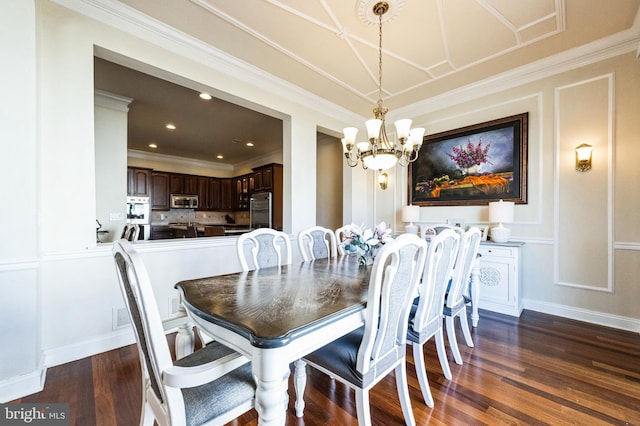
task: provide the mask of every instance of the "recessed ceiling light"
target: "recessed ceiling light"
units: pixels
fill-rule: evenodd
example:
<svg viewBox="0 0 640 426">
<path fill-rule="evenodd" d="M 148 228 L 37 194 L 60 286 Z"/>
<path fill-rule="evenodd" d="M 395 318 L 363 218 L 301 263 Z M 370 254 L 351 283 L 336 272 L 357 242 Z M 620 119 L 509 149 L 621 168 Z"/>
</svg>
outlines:
<svg viewBox="0 0 640 426">
<path fill-rule="evenodd" d="M 246 146 L 251 147 L 255 146 L 254 145 L 254 143 L 252 142 L 248 142 L 247 141 Z"/>
<path fill-rule="evenodd" d="M 217 155 L 217 157 L 215 158 L 222 159 L 225 157 L 223 155 Z"/>
<path fill-rule="evenodd" d="M 148 146 L 151 148 L 156 149 L 158 147 L 157 144 L 153 143 L 150 143 Z"/>
<path fill-rule="evenodd" d="M 211 100 L 212 98 L 213 97 L 209 94 L 204 92 L 202 93 L 200 93 L 199 96 L 202 99 L 207 100 Z"/>
<path fill-rule="evenodd" d="M 174 124 L 170 123 L 169 123 L 165 126 L 167 129 L 174 130 L 176 129 L 176 127 Z"/>
</svg>

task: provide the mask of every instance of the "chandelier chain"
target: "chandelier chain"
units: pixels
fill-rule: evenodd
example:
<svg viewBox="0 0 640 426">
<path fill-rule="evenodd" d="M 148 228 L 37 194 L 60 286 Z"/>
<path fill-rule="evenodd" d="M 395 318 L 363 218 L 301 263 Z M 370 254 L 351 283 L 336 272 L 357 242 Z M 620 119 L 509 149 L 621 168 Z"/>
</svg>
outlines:
<svg viewBox="0 0 640 426">
<path fill-rule="evenodd" d="M 379 57 L 378 78 L 379 94 L 377 104 L 379 108 L 382 108 L 382 50 L 382 14 L 378 14 L 379 22 Z"/>
</svg>

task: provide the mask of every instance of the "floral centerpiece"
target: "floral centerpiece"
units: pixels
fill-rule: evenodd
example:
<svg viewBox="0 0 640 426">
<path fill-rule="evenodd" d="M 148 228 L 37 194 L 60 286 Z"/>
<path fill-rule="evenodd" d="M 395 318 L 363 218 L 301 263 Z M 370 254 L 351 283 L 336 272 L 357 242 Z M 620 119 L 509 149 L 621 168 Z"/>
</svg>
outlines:
<svg viewBox="0 0 640 426">
<path fill-rule="evenodd" d="M 452 149 L 452 153 L 446 153 L 447 156 L 454 161 L 459 168 L 465 172 L 470 173 L 470 169 L 475 171 L 479 171 L 481 165 L 488 162 L 488 154 L 491 143 L 490 143 L 483 147 L 482 144 L 482 138 L 480 138 L 478 144 L 474 145 L 469 137 L 467 146 L 453 147 Z"/>
<path fill-rule="evenodd" d="M 344 248 L 345 252 L 351 255 L 357 255 L 360 264 L 367 265 L 372 265 L 377 252 L 382 245 L 394 239 L 391 236 L 391 229 L 386 227 L 386 223 L 382 222 L 373 229 L 361 229 L 364 227 L 352 224 L 347 226 L 345 233 L 345 239 L 340 243 Z"/>
</svg>

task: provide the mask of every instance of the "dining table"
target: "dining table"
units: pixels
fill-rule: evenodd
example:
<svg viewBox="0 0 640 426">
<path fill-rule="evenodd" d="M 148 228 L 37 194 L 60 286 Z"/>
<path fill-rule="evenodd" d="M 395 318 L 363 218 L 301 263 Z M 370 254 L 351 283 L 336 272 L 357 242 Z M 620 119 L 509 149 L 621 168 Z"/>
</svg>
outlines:
<svg viewBox="0 0 640 426">
<path fill-rule="evenodd" d="M 193 323 L 212 338 L 232 348 L 250 359 L 256 384 L 255 406 L 260 425 L 285 425 L 288 402 L 288 381 L 291 363 L 363 325 L 371 266 L 361 265 L 355 256 L 342 256 L 280 266 L 182 281 L 174 285 L 181 295 L 184 306 Z M 301 406 L 295 409 L 301 413 Z"/>
</svg>

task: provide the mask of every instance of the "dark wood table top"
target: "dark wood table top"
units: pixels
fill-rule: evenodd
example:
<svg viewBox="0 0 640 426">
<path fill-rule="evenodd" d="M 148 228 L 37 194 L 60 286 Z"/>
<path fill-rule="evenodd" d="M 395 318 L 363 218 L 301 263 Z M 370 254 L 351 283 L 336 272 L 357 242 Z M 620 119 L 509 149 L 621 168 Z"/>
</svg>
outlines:
<svg viewBox="0 0 640 426">
<path fill-rule="evenodd" d="M 254 347 L 274 348 L 286 345 L 292 340 L 319 327 L 365 308 L 371 267 L 361 266 L 355 257 L 343 256 L 332 260 L 324 259 L 272 268 L 182 281 L 175 286 L 182 294 L 183 303 L 188 310 L 203 319 L 233 331 L 248 339 Z"/>
</svg>

